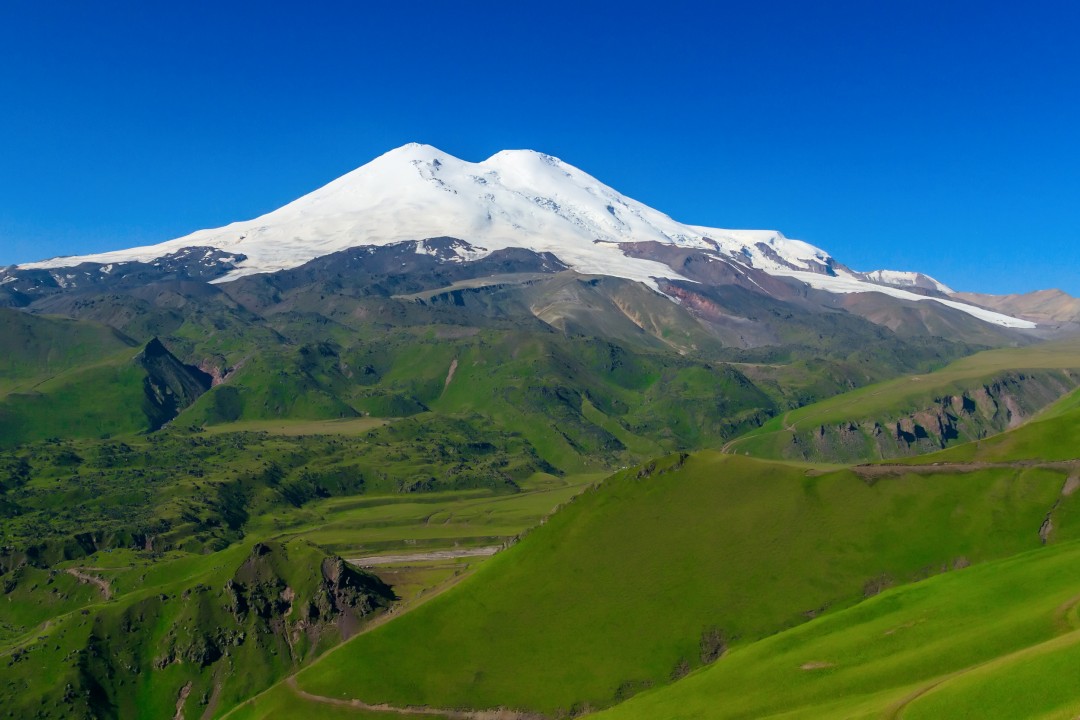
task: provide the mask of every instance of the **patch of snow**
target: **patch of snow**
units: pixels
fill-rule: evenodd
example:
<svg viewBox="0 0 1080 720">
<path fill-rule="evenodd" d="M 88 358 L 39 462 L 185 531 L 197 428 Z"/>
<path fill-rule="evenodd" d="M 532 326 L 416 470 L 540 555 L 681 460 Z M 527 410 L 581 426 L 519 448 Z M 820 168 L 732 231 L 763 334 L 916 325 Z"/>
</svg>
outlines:
<svg viewBox="0 0 1080 720">
<path fill-rule="evenodd" d="M 423 240 L 416 242 L 416 253 L 422 255 L 437 256 L 438 252 L 433 249 L 428 247 Z"/>
<path fill-rule="evenodd" d="M 872 282 L 896 286 L 902 286 L 921 287 L 935 290 L 947 294 L 953 294 L 954 290 L 933 278 L 922 273 L 885 270 L 876 270 L 864 274 Z"/>
</svg>

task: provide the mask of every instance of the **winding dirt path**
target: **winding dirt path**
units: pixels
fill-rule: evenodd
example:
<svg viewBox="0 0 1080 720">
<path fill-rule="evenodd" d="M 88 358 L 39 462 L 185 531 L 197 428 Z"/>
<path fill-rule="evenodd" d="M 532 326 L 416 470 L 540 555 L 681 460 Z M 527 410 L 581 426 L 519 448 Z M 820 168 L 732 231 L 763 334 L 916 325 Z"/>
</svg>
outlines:
<svg viewBox="0 0 1080 720">
<path fill-rule="evenodd" d="M 370 712 L 392 713 L 407 716 L 432 716 L 454 720 L 543 720 L 545 716 L 507 709 L 475 710 L 467 710 L 434 708 L 423 706 L 408 706 L 402 707 L 385 704 L 369 704 L 356 699 L 340 699 L 312 694 L 299 688 L 294 675 L 284 681 L 291 691 L 306 701 Z"/>
<path fill-rule="evenodd" d="M 103 578 L 85 573 L 79 568 L 68 568 L 64 571 L 66 572 L 85 584 L 95 584 L 100 590 L 105 600 L 110 600 L 112 597 L 112 590 L 109 582 Z"/>
<path fill-rule="evenodd" d="M 758 435 L 753 437 L 762 437 L 783 432 L 790 432 L 794 433 L 796 428 L 793 424 L 789 424 L 789 417 L 793 410 L 789 410 L 782 417 L 781 421 L 782 429 L 769 432 L 762 435 Z M 747 438 L 744 435 L 733 439 L 720 448 L 721 453 L 729 454 L 730 448 L 734 445 Z"/>
<path fill-rule="evenodd" d="M 981 470 L 1006 468 L 1010 469 L 1035 468 L 1061 470 L 1067 471 L 1080 469 L 1080 460 L 1050 461 L 1023 460 L 1008 462 L 941 462 L 917 464 L 869 464 L 848 466 L 849 470 L 863 477 L 876 477 L 906 474 L 931 474 L 941 472 L 972 472 Z"/>
<path fill-rule="evenodd" d="M 347 558 L 346 562 L 361 567 L 369 567 L 409 561 L 427 561 L 453 559 L 471 557 L 485 557 L 493 555 L 500 550 L 503 546 L 485 546 L 487 547 L 468 548 L 453 550 L 444 550 L 405 554 L 393 554 L 373 556 L 358 558 Z"/>
</svg>

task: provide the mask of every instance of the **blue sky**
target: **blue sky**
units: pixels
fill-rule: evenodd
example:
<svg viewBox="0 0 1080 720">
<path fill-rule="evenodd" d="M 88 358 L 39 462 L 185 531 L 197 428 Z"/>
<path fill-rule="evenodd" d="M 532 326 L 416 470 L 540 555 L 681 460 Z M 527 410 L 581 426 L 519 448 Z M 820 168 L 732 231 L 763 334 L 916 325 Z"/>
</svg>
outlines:
<svg viewBox="0 0 1080 720">
<path fill-rule="evenodd" d="M 774 228 L 823 247 L 854 269 L 919 269 L 959 289 L 1001 293 L 1058 287 L 1080 296 L 1080 2 L 898 2 L 591 3 L 423 2 L 222 3 L 68 2 L 14 0 L 0 7 L 0 264 L 151 243 L 263 214 L 407 141 L 426 142 L 467 160 L 480 160 L 503 148 L 530 148 L 553 154 L 683 222 L 724 227 Z"/>
</svg>

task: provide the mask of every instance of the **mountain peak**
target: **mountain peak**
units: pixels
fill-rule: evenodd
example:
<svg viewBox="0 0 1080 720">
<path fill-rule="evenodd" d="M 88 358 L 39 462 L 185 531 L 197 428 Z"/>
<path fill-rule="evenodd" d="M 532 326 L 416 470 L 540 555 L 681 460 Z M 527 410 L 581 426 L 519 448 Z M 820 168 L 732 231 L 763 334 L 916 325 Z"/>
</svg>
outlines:
<svg viewBox="0 0 1080 720">
<path fill-rule="evenodd" d="M 21 265 L 22 269 L 59 269 L 85 262 L 109 263 L 153 260 L 188 247 L 209 248 L 244 257 L 222 281 L 249 274 L 285 270 L 338 251 L 361 246 L 377 246 L 449 236 L 467 242 L 479 256 L 510 247 L 551 254 L 578 273 L 622 277 L 659 289 L 658 279 L 687 280 L 678 263 L 670 264 L 659 254 L 642 248 L 666 248 L 665 253 L 695 253 L 707 259 L 783 276 L 835 293 L 879 292 L 915 301 L 926 298 L 889 285 L 869 283 L 852 272 L 838 278 L 843 269 L 824 250 L 774 231 L 730 230 L 687 225 L 618 192 L 581 170 L 551 155 L 531 150 L 503 150 L 480 162 L 468 162 L 423 143 L 410 143 L 394 149 L 293 202 L 260 217 L 194 233 L 159 245 Z M 967 313 L 983 312 L 956 302 Z M 1011 319 L 993 317 L 991 322 L 1010 323 Z"/>
<path fill-rule="evenodd" d="M 367 168 L 378 168 L 387 164 L 434 163 L 454 162 L 461 163 L 459 159 L 431 145 L 415 142 L 411 142 L 390 150 L 349 173 L 343 177 L 348 177 Z"/>
<path fill-rule="evenodd" d="M 379 157 L 397 157 L 401 156 L 422 157 L 429 157 L 444 156 L 448 154 L 432 145 L 416 142 L 410 142 L 388 151 Z"/>
<path fill-rule="evenodd" d="M 497 152 L 481 163 L 485 165 L 491 164 L 520 163 L 526 164 L 537 163 L 552 166 L 560 166 L 565 164 L 562 160 L 554 156 L 541 152 L 529 149 L 508 149 Z"/>
</svg>

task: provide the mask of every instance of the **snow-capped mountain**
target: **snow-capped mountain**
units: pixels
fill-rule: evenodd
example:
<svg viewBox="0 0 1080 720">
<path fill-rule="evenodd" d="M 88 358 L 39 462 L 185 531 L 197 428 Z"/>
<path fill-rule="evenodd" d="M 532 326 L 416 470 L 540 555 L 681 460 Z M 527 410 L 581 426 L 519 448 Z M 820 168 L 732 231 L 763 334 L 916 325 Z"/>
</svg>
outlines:
<svg viewBox="0 0 1080 720">
<path fill-rule="evenodd" d="M 694 251 L 746 268 L 793 279 L 832 293 L 880 292 L 906 301 L 937 301 L 1003 327 L 1034 328 L 1033 323 L 942 297 L 950 288 L 920 273 L 877 272 L 859 273 L 849 270 L 821 249 L 770 230 L 733 230 L 687 225 L 626 196 L 558 158 L 528 150 L 502 151 L 479 163 L 463 161 L 428 145 L 410 144 L 391 151 L 319 189 L 261 217 L 195 233 L 157 245 L 77 257 L 65 257 L 17 266 L 19 270 L 55 270 L 93 262 L 111 268 L 130 262 L 150 263 L 188 248 L 201 248 L 230 260 L 215 283 L 251 274 L 294 268 L 313 259 L 349 248 L 446 237 L 463 238 L 458 260 L 473 260 L 500 249 L 518 247 L 553 255 L 577 272 L 628 278 L 657 288 L 657 279 L 681 280 L 685 277 L 666 263 L 623 252 L 631 244 L 651 243 Z M 908 291 L 907 287 L 931 291 L 930 295 Z"/>
</svg>

